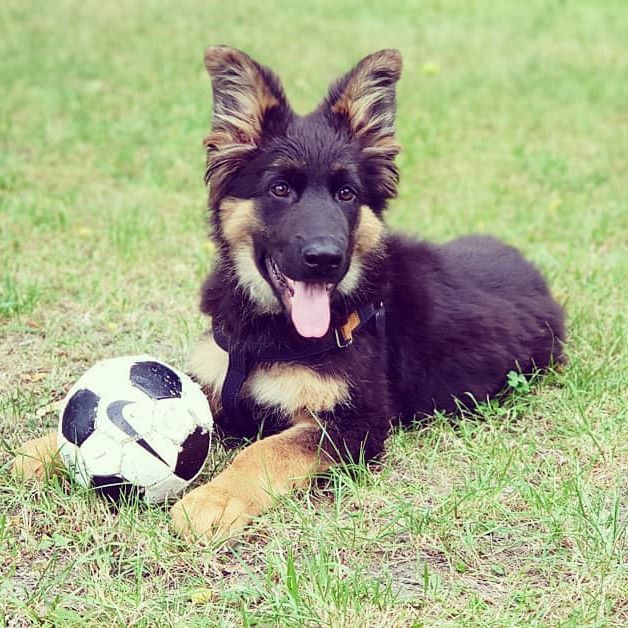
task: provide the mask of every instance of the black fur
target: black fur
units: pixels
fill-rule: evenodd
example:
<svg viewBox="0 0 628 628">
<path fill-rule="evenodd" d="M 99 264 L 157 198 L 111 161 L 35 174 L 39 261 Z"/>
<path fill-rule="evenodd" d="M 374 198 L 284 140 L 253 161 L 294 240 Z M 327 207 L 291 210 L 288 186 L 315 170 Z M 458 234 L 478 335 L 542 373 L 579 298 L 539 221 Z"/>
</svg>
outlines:
<svg viewBox="0 0 628 628">
<path fill-rule="evenodd" d="M 310 366 L 319 373 L 337 375 L 349 383 L 352 403 L 317 416 L 327 434 L 322 437 L 323 449 L 335 458 L 372 458 L 381 452 L 393 420 L 409 423 L 438 411 L 455 412 L 461 403 L 469 407 L 503 391 L 510 369 L 528 374 L 561 361 L 565 335 L 563 311 L 551 296 L 541 275 L 517 250 L 487 236 L 469 236 L 438 246 L 386 233 L 376 247 L 361 254 L 363 269 L 358 286 L 349 294 L 334 293 L 331 303 L 332 326 L 338 326 L 360 304 L 383 301 L 387 312 L 384 339 L 370 329 L 359 334 L 350 348 L 327 353 Z M 268 69 L 257 66 L 262 81 L 270 81 L 274 93 L 281 94 L 280 107 L 260 114 L 270 119 L 243 159 L 239 152 L 236 164 L 210 172 L 210 207 L 214 234 L 220 252 L 215 269 L 202 287 L 201 310 L 244 345 L 269 347 L 295 342 L 297 334 L 285 312 L 266 312 L 241 288 L 231 255 L 231 245 L 221 230 L 221 201 L 226 197 L 252 200 L 263 228 L 252 235 L 254 255 L 262 280 L 269 281 L 262 262 L 269 250 L 286 245 L 285 224 L 308 235 L 312 216 L 328 206 L 327 230 L 333 235 L 343 228 L 347 235 L 345 271 L 354 253 L 359 207 L 368 206 L 379 219 L 395 190 L 398 174 L 393 160 L 398 150 L 389 123 L 394 115 L 394 86 L 400 71 L 400 59 L 395 52 L 385 51 L 368 58 L 332 87 L 326 101 L 312 114 L 301 119 L 287 107 L 278 81 Z M 245 427 L 238 426 L 238 435 L 248 436 L 280 430 L 291 422 L 288 416 L 246 400 L 249 420 Z M 382 98 L 374 100 L 372 110 L 331 109 L 351 84 L 351 98 L 360 98 L 360 89 L 385 90 Z M 277 178 L 289 181 L 294 197 L 288 203 L 269 196 L 268 187 Z M 344 206 L 334 199 L 337 188 L 348 181 L 357 193 L 357 202 Z M 229 418 L 218 412 L 217 420 L 224 433 L 232 432 Z M 362 133 L 368 115 L 377 117 L 378 124 Z M 220 146 L 213 146 L 220 164 Z M 212 60 L 211 74 L 220 62 Z M 305 447 L 318 446 L 312 440 Z"/>
</svg>

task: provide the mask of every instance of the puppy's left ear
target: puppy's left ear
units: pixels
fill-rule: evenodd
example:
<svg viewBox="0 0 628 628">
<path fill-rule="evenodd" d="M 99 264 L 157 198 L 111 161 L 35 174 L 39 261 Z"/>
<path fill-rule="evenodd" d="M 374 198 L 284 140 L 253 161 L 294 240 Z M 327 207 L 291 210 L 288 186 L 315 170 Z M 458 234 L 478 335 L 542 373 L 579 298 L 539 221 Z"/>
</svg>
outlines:
<svg viewBox="0 0 628 628">
<path fill-rule="evenodd" d="M 365 146 L 378 144 L 394 136 L 394 126 L 396 110 L 396 84 L 401 75 L 402 65 L 401 53 L 394 49 L 385 49 L 365 57 L 351 70 L 331 86 L 327 97 L 321 107 L 334 126 L 348 132 L 351 136 L 360 140 Z"/>
<path fill-rule="evenodd" d="M 398 50 L 385 49 L 366 57 L 330 87 L 328 95 L 319 108 L 336 130 L 361 146 L 363 156 L 362 165 L 365 175 L 375 193 L 370 202 L 371 207 L 377 211 L 385 207 L 387 200 L 396 196 L 399 173 L 394 161 L 401 148 L 395 138 L 396 84 L 401 75 L 402 59 Z"/>
</svg>

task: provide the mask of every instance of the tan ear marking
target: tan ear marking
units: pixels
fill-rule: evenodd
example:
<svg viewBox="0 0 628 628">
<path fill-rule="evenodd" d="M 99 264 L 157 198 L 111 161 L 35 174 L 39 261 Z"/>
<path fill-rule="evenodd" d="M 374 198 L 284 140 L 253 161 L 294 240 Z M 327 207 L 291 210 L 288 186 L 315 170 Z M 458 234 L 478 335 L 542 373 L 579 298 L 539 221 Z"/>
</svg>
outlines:
<svg viewBox="0 0 628 628">
<path fill-rule="evenodd" d="M 212 132 L 206 143 L 218 148 L 227 146 L 231 143 L 256 145 L 260 138 L 264 117 L 269 110 L 279 105 L 283 94 L 278 82 L 269 70 L 264 69 L 246 54 L 238 50 L 224 46 L 212 46 L 205 51 L 205 65 L 212 79 L 214 98 Z M 274 88 L 278 93 L 274 94 L 267 80 L 275 83 Z"/>
<path fill-rule="evenodd" d="M 331 112 L 347 118 L 356 136 L 363 136 L 376 130 L 379 135 L 394 134 L 394 84 L 401 76 L 402 60 L 398 50 L 389 49 L 377 52 L 365 58 L 350 72 L 344 89 L 331 104 Z"/>
</svg>

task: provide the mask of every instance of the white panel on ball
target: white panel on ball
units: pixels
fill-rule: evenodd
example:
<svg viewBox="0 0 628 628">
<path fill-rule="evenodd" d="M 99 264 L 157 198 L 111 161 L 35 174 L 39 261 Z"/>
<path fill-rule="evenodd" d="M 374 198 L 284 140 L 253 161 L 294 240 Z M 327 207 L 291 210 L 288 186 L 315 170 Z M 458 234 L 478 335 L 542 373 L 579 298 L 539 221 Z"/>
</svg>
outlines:
<svg viewBox="0 0 628 628">
<path fill-rule="evenodd" d="M 112 475 L 119 474 L 121 470 L 122 446 L 117 442 L 113 440 L 104 432 L 98 430 L 89 436 L 85 442 L 80 446 L 80 452 L 85 462 L 85 465 L 91 475 Z"/>
<path fill-rule="evenodd" d="M 158 482 L 151 486 L 146 488 L 144 495 L 145 500 L 152 503 L 158 503 L 170 498 L 174 498 L 183 491 L 188 484 L 188 482 L 174 475 L 170 475 L 162 481 Z"/>
<path fill-rule="evenodd" d="M 153 417 L 153 422 L 152 431 L 160 433 L 169 438 L 178 445 L 184 440 L 186 436 L 194 430 L 196 426 L 193 417 L 188 410 L 186 404 L 179 398 L 163 399 L 156 402 Z"/>
<path fill-rule="evenodd" d="M 122 477 L 134 484 L 141 486 L 148 486 L 167 477 L 172 473 L 169 467 L 152 454 L 144 449 L 140 444 L 134 442 L 123 445 L 122 454 L 121 473 Z"/>
<path fill-rule="evenodd" d="M 186 376 L 186 381 L 184 382 L 183 397 L 185 404 L 189 409 L 193 416 L 196 424 L 211 431 L 213 427 L 213 419 L 207 398 L 200 387 L 190 378 Z"/>
<path fill-rule="evenodd" d="M 161 457 L 172 470 L 176 467 L 180 446 L 177 442 L 173 442 L 169 437 L 162 432 L 156 430 L 145 435 L 145 440 Z"/>
<path fill-rule="evenodd" d="M 122 412 L 124 417 L 131 427 L 141 436 L 146 434 L 151 431 L 153 424 L 153 415 L 155 408 L 155 402 L 146 398 L 140 402 L 134 403 L 130 403 L 123 408 Z"/>
</svg>

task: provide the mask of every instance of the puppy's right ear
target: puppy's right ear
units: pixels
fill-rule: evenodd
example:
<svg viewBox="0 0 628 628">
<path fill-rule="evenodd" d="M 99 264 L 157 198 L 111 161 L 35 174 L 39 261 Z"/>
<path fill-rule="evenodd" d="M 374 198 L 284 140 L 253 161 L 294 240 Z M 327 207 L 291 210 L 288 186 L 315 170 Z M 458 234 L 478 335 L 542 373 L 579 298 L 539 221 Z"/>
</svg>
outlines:
<svg viewBox="0 0 628 628">
<path fill-rule="evenodd" d="M 213 97 L 213 116 L 211 132 L 206 138 L 207 159 L 205 183 L 210 186 L 210 200 L 213 205 L 224 195 L 230 176 L 244 165 L 248 156 L 261 144 L 264 133 L 277 132 L 284 128 L 288 120 L 294 115 L 286 98 L 279 80 L 271 70 L 259 64 L 243 52 L 226 46 L 212 46 L 205 51 L 205 65 L 212 81 Z"/>
<path fill-rule="evenodd" d="M 265 129 L 273 123 L 279 123 L 292 113 L 284 93 L 279 79 L 271 70 L 259 64 L 246 54 L 238 50 L 224 46 L 214 46 L 207 49 L 205 55 L 205 64 L 212 81 L 213 95 L 213 113 L 212 132 L 206 143 L 218 149 L 227 144 L 240 144 L 254 147 L 259 145 Z"/>
</svg>

